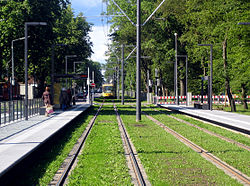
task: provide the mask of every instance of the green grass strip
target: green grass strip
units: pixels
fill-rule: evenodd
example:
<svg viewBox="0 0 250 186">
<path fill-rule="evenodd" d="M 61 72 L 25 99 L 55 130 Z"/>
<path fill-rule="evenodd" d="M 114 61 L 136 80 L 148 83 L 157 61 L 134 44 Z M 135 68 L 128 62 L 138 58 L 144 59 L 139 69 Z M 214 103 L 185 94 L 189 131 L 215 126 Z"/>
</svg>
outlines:
<svg viewBox="0 0 250 186">
<path fill-rule="evenodd" d="M 98 108 L 92 107 L 86 111 L 76 120 L 74 122 L 71 127 L 62 137 L 62 134 L 58 140 L 58 138 L 53 141 L 53 145 L 44 147 L 42 151 L 39 155 L 39 159 L 32 163 L 32 167 L 26 168 L 21 175 L 21 178 L 15 180 L 19 182 L 15 183 L 18 185 L 48 185 L 63 162 L 79 138 L 82 134 L 90 120 L 91 120 L 93 116 L 96 112 Z M 20 175 L 15 175 L 18 176 Z"/>
<path fill-rule="evenodd" d="M 230 130 L 225 129 L 218 126 L 208 124 L 208 123 L 197 120 L 187 116 L 183 114 L 174 113 L 163 108 L 156 107 L 151 105 L 152 108 L 159 110 L 163 112 L 168 115 L 172 114 L 171 115 L 183 120 L 191 123 L 200 127 L 208 130 L 215 133 L 225 137 L 229 138 L 238 142 L 244 144 L 248 146 L 250 146 L 250 142 L 249 137 L 246 136 L 242 134 L 230 131 Z"/>
<path fill-rule="evenodd" d="M 224 136 L 231 139 L 243 144 L 250 146 L 250 138 L 246 136 L 239 133 L 236 133 L 226 129 L 212 125 L 210 125 L 207 123 L 206 123 L 193 119 L 181 114 L 173 114 L 173 116 L 177 117 L 184 120 L 196 125 L 202 128 L 206 129 L 222 136 Z"/>
<path fill-rule="evenodd" d="M 104 105 L 94 125 L 90 134 L 87 139 L 83 152 L 79 157 L 77 167 L 75 168 L 70 176 L 69 185 L 131 185 L 131 179 L 129 174 L 121 138 L 120 133 L 117 122 L 115 112 L 112 105 Z"/>
<path fill-rule="evenodd" d="M 250 175 L 250 171 L 249 167 L 250 163 L 250 152 L 237 146 L 237 145 L 227 142 L 217 137 L 213 136 L 210 135 L 196 128 L 192 127 L 168 117 L 164 114 L 151 110 L 153 109 L 144 108 L 143 110 L 147 111 L 149 113 L 155 118 L 170 128 L 174 130 L 188 139 L 194 143 L 200 146 L 213 154 L 230 165 L 241 171 L 245 174 L 249 176 Z"/>
<path fill-rule="evenodd" d="M 136 122 L 135 109 L 132 109 L 127 106 L 119 106 L 119 111 L 132 141 L 136 149 L 140 159 L 146 171 L 148 178 L 152 185 L 240 185 L 238 182 L 227 175 L 221 170 L 211 163 L 206 160 L 198 154 L 178 140 L 173 136 L 165 131 L 160 127 L 143 115 L 141 122 Z"/>
</svg>

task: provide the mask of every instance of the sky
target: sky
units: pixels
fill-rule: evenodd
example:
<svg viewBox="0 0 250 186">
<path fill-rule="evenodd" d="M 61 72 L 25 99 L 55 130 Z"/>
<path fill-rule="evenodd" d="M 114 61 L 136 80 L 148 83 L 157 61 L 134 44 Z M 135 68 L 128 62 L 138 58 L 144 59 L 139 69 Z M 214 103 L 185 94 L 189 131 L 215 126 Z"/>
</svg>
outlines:
<svg viewBox="0 0 250 186">
<path fill-rule="evenodd" d="M 92 54 L 91 59 L 98 62 L 105 63 L 105 59 L 107 58 L 105 55 L 105 51 L 107 51 L 107 47 L 108 39 L 107 35 L 109 30 L 109 24 L 107 24 L 106 18 L 104 18 L 100 17 L 101 12 L 106 10 L 105 5 L 102 1 L 103 0 L 71 0 L 71 6 L 73 10 L 76 17 L 80 12 L 83 12 L 83 15 L 86 16 L 87 22 L 95 24 L 92 27 L 92 32 L 90 32 L 91 42 L 92 40 L 93 45 L 92 49 L 94 53 Z"/>
</svg>

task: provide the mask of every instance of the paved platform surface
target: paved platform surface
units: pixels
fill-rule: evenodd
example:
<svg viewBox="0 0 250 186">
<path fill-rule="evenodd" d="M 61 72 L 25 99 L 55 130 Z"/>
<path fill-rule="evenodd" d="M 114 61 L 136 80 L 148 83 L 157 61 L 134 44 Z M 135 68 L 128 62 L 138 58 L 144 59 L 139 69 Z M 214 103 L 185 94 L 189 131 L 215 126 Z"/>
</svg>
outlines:
<svg viewBox="0 0 250 186">
<path fill-rule="evenodd" d="M 208 110 L 196 109 L 192 107 L 172 105 L 160 105 L 160 106 L 171 109 L 172 110 L 176 110 L 183 113 L 200 118 L 200 119 L 204 119 L 208 121 L 214 122 L 227 126 L 232 126 L 232 128 L 242 129 L 243 130 L 249 134 L 250 134 L 250 116 L 246 115 L 239 114 L 228 112 L 216 110 L 211 110 L 213 111 Z"/>
<path fill-rule="evenodd" d="M 87 104 L 80 103 L 70 109 L 63 112 L 61 111 L 55 111 L 52 115 L 48 117 L 40 115 L 35 116 L 31 118 L 27 121 L 23 120 L 15 122 L 0 128 L 0 177 L 11 168 L 27 156 L 52 136 L 58 131 L 66 125 L 72 120 L 86 110 L 91 105 Z"/>
</svg>

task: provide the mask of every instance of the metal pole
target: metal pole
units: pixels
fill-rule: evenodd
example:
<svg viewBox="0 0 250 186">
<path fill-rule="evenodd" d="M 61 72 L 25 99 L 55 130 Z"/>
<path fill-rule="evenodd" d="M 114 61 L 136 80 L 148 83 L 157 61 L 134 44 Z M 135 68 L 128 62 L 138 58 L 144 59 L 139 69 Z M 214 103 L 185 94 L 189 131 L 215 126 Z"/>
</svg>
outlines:
<svg viewBox="0 0 250 186">
<path fill-rule="evenodd" d="M 178 74 L 177 67 L 177 59 L 178 61 L 177 57 L 178 53 L 177 48 L 177 33 L 173 34 L 175 35 L 175 91 L 176 101 L 176 105 L 179 105 L 179 101 L 178 90 L 178 77 L 177 72 Z"/>
<path fill-rule="evenodd" d="M 45 22 L 25 22 L 25 46 L 24 50 L 25 56 L 25 120 L 28 120 L 28 39 L 27 41 L 28 37 L 28 25 L 42 25 L 44 26 L 48 24 Z"/>
<path fill-rule="evenodd" d="M 150 100 L 149 97 L 149 70 L 147 70 L 147 103 L 151 102 L 148 100 Z"/>
<path fill-rule="evenodd" d="M 28 42 L 27 38 L 28 34 L 28 29 L 27 31 L 28 26 L 26 22 L 25 25 L 25 120 L 28 120 L 28 61 L 27 61 L 28 59 L 27 54 L 28 46 Z"/>
<path fill-rule="evenodd" d="M 11 101 L 13 96 L 12 93 L 12 85 L 14 85 L 14 46 L 13 48 L 14 41 L 12 40 L 11 48 L 12 52 L 12 76 L 11 81 L 10 85 L 11 83 L 10 88 L 11 86 L 10 93 L 10 99 Z"/>
<path fill-rule="evenodd" d="M 122 98 L 121 102 L 123 106 L 124 104 L 124 46 L 122 43 L 122 59 L 121 57 L 122 61 L 121 67 L 121 71 L 122 81 L 121 79 L 122 83 L 122 88 L 121 86 L 122 90 Z"/>
<path fill-rule="evenodd" d="M 56 45 L 52 44 L 52 49 L 51 64 L 51 90 L 52 104 L 54 103 L 54 50 L 55 46 Z"/>
<path fill-rule="evenodd" d="M 87 95 L 88 99 L 88 103 L 90 104 L 90 91 L 89 93 L 90 86 L 89 88 L 90 81 L 89 74 L 90 76 L 89 70 L 89 66 L 88 68 L 88 77 L 87 81 L 88 89 L 88 97 Z"/>
<path fill-rule="evenodd" d="M 67 75 L 67 56 L 65 56 L 65 74 Z M 68 85 L 67 77 L 66 78 L 66 86 L 65 86 L 67 90 L 67 83 Z"/>
<path fill-rule="evenodd" d="M 78 57 L 75 55 L 66 55 L 65 58 L 65 70 L 66 76 L 68 74 L 67 67 L 67 58 L 70 57 Z M 66 87 L 67 89 L 68 82 L 68 78 L 66 78 Z"/>
<path fill-rule="evenodd" d="M 213 73 L 213 62 L 212 57 L 213 53 L 212 55 L 213 49 L 213 45 L 210 45 L 210 109 L 212 112 L 212 87 Z"/>
<path fill-rule="evenodd" d="M 92 87 L 92 103 L 94 101 L 94 97 L 95 93 L 94 91 L 95 87 Z M 94 83 L 95 76 L 94 75 L 94 71 L 92 71 L 92 83 Z"/>
<path fill-rule="evenodd" d="M 140 66 L 141 48 L 141 20 L 140 16 L 141 10 L 141 1 L 139 0 L 137 0 L 137 26 L 136 24 L 137 30 L 137 56 L 136 65 L 137 69 L 136 74 L 136 83 L 137 81 L 136 90 L 136 120 L 137 122 L 141 120 L 141 91 L 141 75 Z"/>
<path fill-rule="evenodd" d="M 120 89 L 120 66 L 119 61 L 118 59 L 117 73 L 117 99 L 121 98 L 120 97 L 120 93 L 119 95 Z"/>
<path fill-rule="evenodd" d="M 198 44 L 198 46 L 210 46 L 210 72 L 209 87 L 209 95 L 210 93 L 209 97 L 210 101 L 209 99 L 209 108 L 212 112 L 212 87 L 213 71 L 213 62 L 212 57 L 213 53 L 212 55 L 213 45 L 211 44 Z"/>
<path fill-rule="evenodd" d="M 186 106 L 188 106 L 188 58 L 186 55 Z"/>
</svg>

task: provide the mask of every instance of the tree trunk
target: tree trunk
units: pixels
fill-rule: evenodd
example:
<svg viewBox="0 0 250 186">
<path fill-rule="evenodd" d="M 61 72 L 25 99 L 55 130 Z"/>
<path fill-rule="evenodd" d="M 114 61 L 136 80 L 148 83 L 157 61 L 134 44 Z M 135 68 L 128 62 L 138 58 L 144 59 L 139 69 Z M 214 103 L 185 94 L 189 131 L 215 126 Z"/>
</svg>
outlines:
<svg viewBox="0 0 250 186">
<path fill-rule="evenodd" d="M 162 96 L 163 96 L 167 95 L 165 93 L 165 89 L 163 85 L 161 85 L 162 92 Z"/>
<path fill-rule="evenodd" d="M 244 109 L 248 109 L 247 101 L 246 96 L 247 96 L 246 93 L 245 88 L 245 84 L 241 84 L 242 92 L 242 97 Z"/>
<path fill-rule="evenodd" d="M 180 76 L 180 96 L 184 96 L 185 94 L 185 84 L 184 83 L 185 79 L 182 78 L 185 76 L 181 75 Z M 184 67 L 184 64 L 181 60 L 180 65 L 181 69 L 185 68 Z"/>
<path fill-rule="evenodd" d="M 230 82 L 229 77 L 227 71 L 227 38 L 225 38 L 225 40 L 223 42 L 223 59 L 224 65 L 225 81 L 225 85 L 226 91 L 228 96 L 231 109 L 232 112 L 236 112 L 236 109 L 235 102 L 230 91 Z"/>
<path fill-rule="evenodd" d="M 184 81 L 182 78 L 180 81 L 180 96 L 184 96 L 185 94 L 185 90 Z"/>
<path fill-rule="evenodd" d="M 169 96 L 169 93 L 168 88 L 165 88 L 165 95 L 168 96 Z"/>
</svg>

